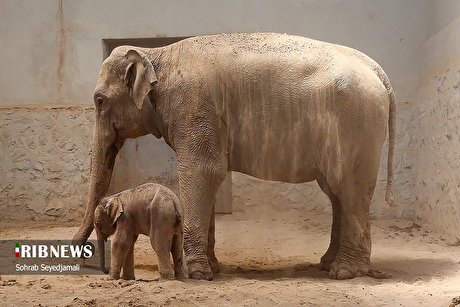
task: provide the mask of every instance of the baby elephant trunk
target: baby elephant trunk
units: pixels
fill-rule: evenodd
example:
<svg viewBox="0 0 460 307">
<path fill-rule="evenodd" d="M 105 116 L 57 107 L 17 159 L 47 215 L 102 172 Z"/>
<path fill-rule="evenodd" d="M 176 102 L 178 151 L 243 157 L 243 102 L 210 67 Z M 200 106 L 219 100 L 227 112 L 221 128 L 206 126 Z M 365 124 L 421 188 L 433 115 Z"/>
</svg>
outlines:
<svg viewBox="0 0 460 307">
<path fill-rule="evenodd" d="M 97 235 L 98 245 L 100 260 L 100 266 L 103 273 L 107 274 L 109 273 L 109 271 L 105 266 L 105 244 L 106 238 L 98 231 L 96 231 Z"/>
</svg>

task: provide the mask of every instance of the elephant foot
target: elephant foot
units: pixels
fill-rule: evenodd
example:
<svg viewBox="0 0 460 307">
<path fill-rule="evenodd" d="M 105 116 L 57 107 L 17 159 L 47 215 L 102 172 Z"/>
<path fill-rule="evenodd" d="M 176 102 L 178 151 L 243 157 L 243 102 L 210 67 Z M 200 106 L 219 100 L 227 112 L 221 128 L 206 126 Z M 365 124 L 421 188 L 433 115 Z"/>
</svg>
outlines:
<svg viewBox="0 0 460 307">
<path fill-rule="evenodd" d="M 179 272 L 181 273 L 175 274 L 175 279 L 178 280 L 182 280 L 187 279 L 187 274 L 184 272 Z"/>
<path fill-rule="evenodd" d="M 130 274 L 129 275 L 127 274 L 128 275 L 123 274 L 121 277 L 121 279 L 126 280 L 135 280 L 135 276 Z"/>
<path fill-rule="evenodd" d="M 116 280 L 120 279 L 120 276 L 119 275 L 115 275 L 109 274 L 106 279 L 106 280 L 110 281 L 112 280 Z"/>
<path fill-rule="evenodd" d="M 212 272 L 195 271 L 188 274 L 190 279 L 201 280 L 205 280 L 210 281 L 213 279 L 213 275 Z"/>
<path fill-rule="evenodd" d="M 161 273 L 160 271 L 160 281 L 169 280 L 174 280 L 174 274 L 172 272 L 168 273 Z"/>
<path fill-rule="evenodd" d="M 329 271 L 331 266 L 332 261 L 328 261 L 324 260 L 321 257 L 320 266 L 320 270 L 325 271 Z"/>
<path fill-rule="evenodd" d="M 192 279 L 201 280 L 207 280 L 209 281 L 213 279 L 213 273 L 210 266 L 206 264 L 207 265 L 200 263 L 190 263 L 192 264 L 188 264 L 188 277 Z"/>
<path fill-rule="evenodd" d="M 332 249 L 330 247 L 325 254 L 321 257 L 320 262 L 320 269 L 324 271 L 329 271 L 331 267 L 332 262 L 334 261 L 337 254 L 337 251 L 332 251 Z"/>
<path fill-rule="evenodd" d="M 328 275 L 331 279 L 343 280 L 348 279 L 352 279 L 356 277 L 365 276 L 367 275 L 367 273 L 362 271 L 363 270 L 355 270 L 351 268 L 331 268 Z"/>
<path fill-rule="evenodd" d="M 367 274 L 367 276 L 377 279 L 388 279 L 392 277 L 392 274 L 388 272 L 383 272 L 378 270 L 370 269 Z"/>
<path fill-rule="evenodd" d="M 352 261 L 343 259 L 339 253 L 334 261 L 330 264 L 329 275 L 328 273 L 329 278 L 334 279 L 342 280 L 347 279 L 351 279 L 357 277 L 363 276 L 367 276 L 369 272 L 370 266 L 369 261 Z"/>
<path fill-rule="evenodd" d="M 208 256 L 208 261 L 211 268 L 212 273 L 215 274 L 219 273 L 220 269 L 219 266 L 219 262 L 215 255 L 211 255 L 213 256 Z"/>
<path fill-rule="evenodd" d="M 188 277 L 187 272 L 185 266 L 186 265 L 177 265 L 179 266 L 175 266 L 174 273 L 175 278 L 176 280 L 180 280 L 187 279 Z"/>
</svg>

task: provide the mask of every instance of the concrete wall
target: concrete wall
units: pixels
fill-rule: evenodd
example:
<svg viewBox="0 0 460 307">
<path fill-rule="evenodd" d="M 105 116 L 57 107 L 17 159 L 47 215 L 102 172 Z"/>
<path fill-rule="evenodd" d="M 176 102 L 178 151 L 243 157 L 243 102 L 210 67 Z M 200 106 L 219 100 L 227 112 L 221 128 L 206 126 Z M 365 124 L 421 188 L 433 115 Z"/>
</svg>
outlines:
<svg viewBox="0 0 460 307">
<path fill-rule="evenodd" d="M 252 0 L 222 1 L 202 0 L 194 1 L 192 6 L 187 0 L 160 1 L 142 0 L 129 1 L 115 0 L 89 1 L 45 0 L 39 1 L 17 0 L 0 2 L 0 38 L 4 46 L 0 63 L 3 72 L 0 76 L 0 104 L 28 104 L 32 103 L 83 104 L 92 104 L 92 94 L 103 55 L 101 42 L 102 38 L 127 38 L 173 36 L 188 36 L 212 33 L 270 31 L 300 35 L 338 43 L 353 47 L 365 52 L 376 60 L 384 67 L 394 84 L 399 100 L 409 100 L 415 88 L 422 56 L 417 50 L 429 34 L 429 23 L 432 1 L 424 0 L 357 0 L 353 1 L 341 0 L 318 1 L 314 0 L 299 0 L 286 2 L 274 0 Z"/>
<path fill-rule="evenodd" d="M 424 68 L 420 75 L 420 81 L 414 100 L 415 107 L 413 111 L 413 139 L 411 151 L 417 162 L 413 168 L 415 202 L 414 215 L 420 222 L 428 224 L 441 234 L 448 242 L 456 244 L 460 243 L 460 229 L 459 225 L 460 215 L 460 93 L 460 1 L 446 1 L 444 5 L 433 10 L 433 23 L 437 29 L 422 46 Z"/>
<path fill-rule="evenodd" d="M 83 105 L 92 105 L 92 95 L 103 54 L 102 39 L 200 35 L 209 33 L 267 31 L 296 34 L 342 44 L 359 49 L 378 61 L 392 80 L 398 101 L 398 131 L 396 161 L 396 208 L 390 209 L 383 202 L 386 154 L 383 154 L 381 171 L 372 209 L 373 216 L 405 216 L 436 225 L 440 231 L 446 219 L 435 217 L 438 212 L 456 217 L 458 206 L 453 202 L 459 190 L 454 185 L 458 178 L 452 175 L 449 179 L 438 179 L 437 169 L 449 170 L 455 166 L 456 143 L 452 141 L 458 133 L 454 118 L 444 116 L 446 112 L 455 117 L 456 89 L 455 58 L 458 53 L 458 1 L 412 0 L 359 0 L 299 1 L 253 0 L 223 1 L 199 0 L 191 4 L 187 1 L 120 1 L 19 0 L 0 2 L 0 39 L 3 47 L 0 51 L 0 91 L 2 147 L 1 171 L 9 174 L 0 178 L 1 208 L 7 207 L 7 215 L 19 218 L 81 217 L 87 187 L 89 148 L 93 126 L 92 111 Z M 175 154 L 161 141 L 145 137 L 127 142 L 118 156 L 111 191 L 153 179 L 174 184 Z M 260 203 L 272 208 L 282 208 L 286 205 L 315 207 L 330 211 L 328 201 L 314 183 L 296 185 L 262 182 L 241 174 L 233 174 L 234 209 L 239 210 L 263 210 Z M 447 131 L 452 137 L 439 138 L 446 143 L 443 151 L 430 151 L 417 147 L 422 140 L 429 146 L 437 144 L 431 138 Z M 55 150 L 59 142 L 53 140 L 56 135 L 65 140 L 75 139 L 75 152 Z M 26 108 L 28 104 L 84 106 L 68 108 Z M 35 148 L 28 147 L 29 140 L 40 137 L 51 140 L 48 144 L 37 143 Z M 50 181 L 51 165 L 57 161 L 63 165 Z M 420 182 L 426 176 L 432 177 L 430 193 Z M 434 81 L 441 82 L 444 76 L 445 80 L 439 93 Z M 449 193 L 438 192 L 448 181 Z M 452 237 L 455 228 L 450 225 L 445 233 Z M 14 139 L 23 140 L 24 145 L 17 147 Z M 434 160 L 441 161 L 444 156 L 443 166 L 434 165 Z M 62 208 L 46 210 L 59 204 Z M 59 129 L 68 124 L 72 129 Z"/>
</svg>

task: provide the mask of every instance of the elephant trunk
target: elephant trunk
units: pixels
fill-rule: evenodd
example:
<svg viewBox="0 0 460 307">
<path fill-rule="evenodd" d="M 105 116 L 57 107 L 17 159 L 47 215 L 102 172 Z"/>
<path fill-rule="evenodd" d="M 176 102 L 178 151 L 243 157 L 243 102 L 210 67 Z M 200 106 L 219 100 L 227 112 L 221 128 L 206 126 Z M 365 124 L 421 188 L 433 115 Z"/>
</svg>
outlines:
<svg viewBox="0 0 460 307">
<path fill-rule="evenodd" d="M 113 126 L 108 129 L 101 129 L 102 123 L 97 122 L 99 118 L 96 118 L 96 123 L 92 146 L 92 150 L 90 170 L 90 182 L 89 195 L 84 218 L 82 223 L 78 231 L 74 236 L 73 241 L 83 243 L 88 239 L 94 227 L 93 223 L 94 219 L 94 212 L 96 207 L 99 202 L 106 194 L 109 187 L 116 156 L 123 143 L 123 142 L 116 142 L 116 134 Z"/>
<path fill-rule="evenodd" d="M 108 274 L 109 272 L 109 271 L 105 266 L 105 244 L 106 238 L 99 232 L 101 231 L 96 231 L 97 236 L 99 253 L 100 261 L 100 267 L 103 273 Z"/>
</svg>

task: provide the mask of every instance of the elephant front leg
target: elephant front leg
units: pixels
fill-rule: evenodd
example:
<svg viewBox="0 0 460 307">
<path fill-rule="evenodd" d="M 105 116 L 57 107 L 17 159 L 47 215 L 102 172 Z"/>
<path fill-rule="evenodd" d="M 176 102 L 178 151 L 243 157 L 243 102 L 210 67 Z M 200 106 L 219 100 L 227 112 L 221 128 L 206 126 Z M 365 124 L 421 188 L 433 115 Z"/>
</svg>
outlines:
<svg viewBox="0 0 460 307">
<path fill-rule="evenodd" d="M 111 267 L 108 278 L 110 280 L 117 280 L 120 278 L 120 274 L 122 267 L 125 262 L 129 249 L 129 245 L 126 241 L 115 238 L 112 244 L 111 263 Z"/>
<path fill-rule="evenodd" d="M 332 206 L 332 213 L 333 217 L 331 231 L 330 243 L 328 248 L 324 255 L 321 258 L 320 263 L 320 267 L 322 270 L 329 271 L 331 264 L 334 260 L 338 252 L 340 243 L 341 221 L 342 216 L 339 198 L 335 195 L 333 193 L 328 183 L 324 177 L 322 177 L 316 180 L 322 190 L 329 198 L 331 202 Z"/>
<path fill-rule="evenodd" d="M 332 205 L 333 218 L 331 230 L 331 235 L 329 247 L 325 253 L 321 258 L 320 262 L 320 266 L 322 270 L 329 271 L 331 264 L 334 260 L 339 250 L 341 226 L 341 211 L 339 199 L 335 198 L 336 199 L 331 199 Z"/>
<path fill-rule="evenodd" d="M 132 242 L 126 257 L 123 265 L 122 274 L 121 278 L 127 280 L 133 280 L 135 279 L 134 268 L 134 246 L 137 239 L 138 235 L 135 235 Z"/>
<path fill-rule="evenodd" d="M 180 176 L 181 199 L 184 206 L 184 249 L 189 277 L 193 279 L 199 279 L 212 280 L 213 274 L 208 256 L 210 257 L 214 267 L 216 268 L 217 260 L 214 254 L 214 229 L 210 227 L 213 210 L 213 205 L 218 186 L 222 181 L 225 176 L 225 172 L 219 176 L 211 176 L 209 174 L 196 173 L 192 175 L 184 175 Z M 212 232 L 210 241 L 210 231 Z"/>
</svg>

